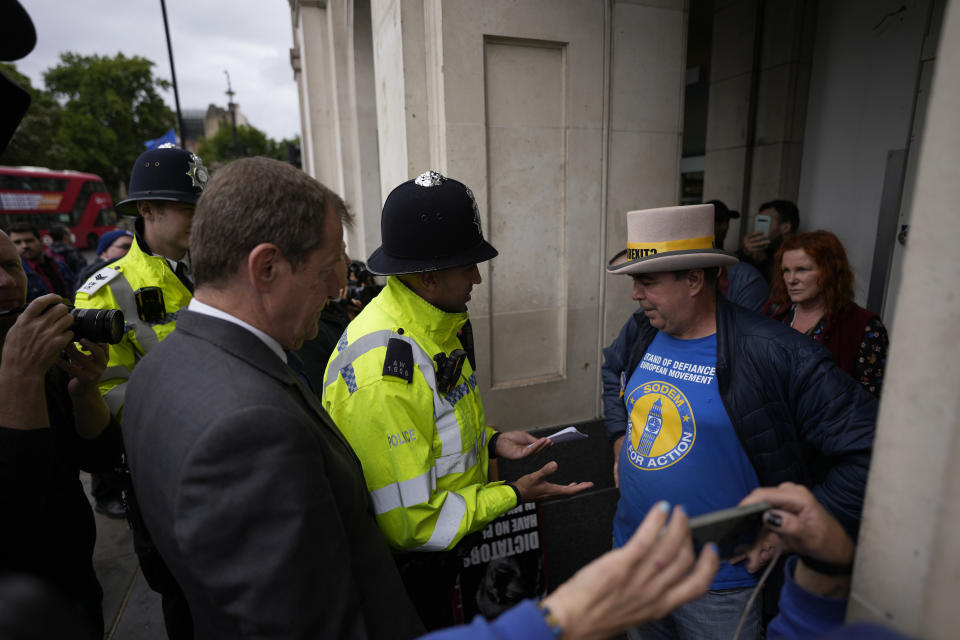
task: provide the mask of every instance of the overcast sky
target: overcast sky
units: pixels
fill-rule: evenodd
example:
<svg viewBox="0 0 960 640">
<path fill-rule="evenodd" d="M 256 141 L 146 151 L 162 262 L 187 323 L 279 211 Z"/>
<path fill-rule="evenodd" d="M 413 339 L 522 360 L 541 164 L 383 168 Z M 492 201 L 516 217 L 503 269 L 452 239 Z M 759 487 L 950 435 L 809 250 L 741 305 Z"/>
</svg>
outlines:
<svg viewBox="0 0 960 640">
<path fill-rule="evenodd" d="M 228 69 L 237 104 L 250 123 L 277 140 L 294 136 L 300 130 L 297 92 L 289 59 L 289 50 L 292 45 L 289 0 L 166 0 L 166 5 L 182 109 L 206 109 L 211 102 L 225 108 L 227 100 L 224 70 Z M 62 51 L 84 54 L 142 56 L 155 62 L 154 75 L 170 80 L 171 76 L 164 32 L 160 0 L 20 0 L 34 22 L 38 37 L 37 46 L 28 56 L 14 63 L 37 86 L 42 86 L 42 72 L 57 64 Z M 165 101 L 174 109 L 173 90 L 164 93 Z"/>
</svg>

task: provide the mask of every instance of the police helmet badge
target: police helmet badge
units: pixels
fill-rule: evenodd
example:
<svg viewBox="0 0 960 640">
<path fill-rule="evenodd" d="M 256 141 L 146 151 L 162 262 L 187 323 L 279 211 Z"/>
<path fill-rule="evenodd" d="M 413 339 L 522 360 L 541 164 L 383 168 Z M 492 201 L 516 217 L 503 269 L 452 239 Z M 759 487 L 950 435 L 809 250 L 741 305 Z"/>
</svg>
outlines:
<svg viewBox="0 0 960 640">
<path fill-rule="evenodd" d="M 428 188 L 438 186 L 444 183 L 448 179 L 440 173 L 433 171 L 425 171 L 416 178 L 414 182 L 419 186 Z"/>
<path fill-rule="evenodd" d="M 202 192 L 209 179 L 209 174 L 201 159 L 195 154 L 191 153 L 191 157 L 188 163 L 189 168 L 186 174 L 191 178 L 193 187 L 198 187 Z"/>
</svg>

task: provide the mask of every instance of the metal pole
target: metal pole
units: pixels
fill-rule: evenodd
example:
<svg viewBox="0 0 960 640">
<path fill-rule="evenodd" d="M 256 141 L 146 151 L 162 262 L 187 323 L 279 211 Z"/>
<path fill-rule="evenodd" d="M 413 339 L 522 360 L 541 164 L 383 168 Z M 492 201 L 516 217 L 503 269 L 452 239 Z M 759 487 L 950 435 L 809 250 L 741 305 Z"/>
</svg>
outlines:
<svg viewBox="0 0 960 640">
<path fill-rule="evenodd" d="M 168 23 L 165 0 L 160 0 L 162 11 L 164 26 L 169 58 L 173 89 L 175 101 L 177 120 L 181 146 L 185 145 L 183 120 L 181 110 L 176 76 Z"/>
<path fill-rule="evenodd" d="M 236 93 L 232 91 L 229 74 L 228 70 L 224 70 L 228 86 L 227 92 L 225 92 L 228 97 L 228 108 L 231 117 L 233 141 L 233 149 L 234 157 L 240 157 L 240 152 L 237 135 L 236 116 L 236 106 L 233 101 L 233 97 Z"/>
</svg>

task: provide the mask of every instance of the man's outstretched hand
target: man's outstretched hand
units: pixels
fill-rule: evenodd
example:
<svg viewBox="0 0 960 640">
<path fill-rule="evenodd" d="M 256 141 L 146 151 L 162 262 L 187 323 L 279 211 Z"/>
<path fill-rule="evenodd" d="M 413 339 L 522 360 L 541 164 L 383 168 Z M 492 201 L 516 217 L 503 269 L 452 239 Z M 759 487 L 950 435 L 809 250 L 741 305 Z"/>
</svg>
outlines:
<svg viewBox="0 0 960 640">
<path fill-rule="evenodd" d="M 593 487 L 593 482 L 587 482 L 571 483 L 567 485 L 562 485 L 549 482 L 545 479 L 559 468 L 555 461 L 550 461 L 539 470 L 523 476 L 511 483 L 518 491 L 522 502 L 538 501 L 560 496 L 569 496 Z"/>
</svg>

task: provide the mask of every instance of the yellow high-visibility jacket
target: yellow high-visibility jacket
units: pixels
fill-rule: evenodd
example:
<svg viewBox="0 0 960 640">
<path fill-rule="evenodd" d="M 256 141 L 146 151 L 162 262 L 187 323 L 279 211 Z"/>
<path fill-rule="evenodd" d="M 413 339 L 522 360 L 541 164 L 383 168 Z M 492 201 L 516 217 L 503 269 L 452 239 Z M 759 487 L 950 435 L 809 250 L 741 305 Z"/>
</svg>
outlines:
<svg viewBox="0 0 960 640">
<path fill-rule="evenodd" d="M 350 324 L 332 354 L 324 376 L 322 403 L 360 458 L 380 529 L 392 549 L 434 551 L 452 548 L 464 535 L 479 530 L 517 504 L 516 491 L 501 482 L 488 483 L 488 439 L 496 432 L 486 424 L 477 381 L 469 361 L 465 361 L 459 380 L 449 395 L 437 393 L 434 354 L 449 354 L 462 346 L 457 334 L 468 318 L 467 313 L 446 313 L 426 302 L 395 277 L 389 277 L 387 286 Z M 408 343 L 412 349 L 412 381 L 384 373 L 387 345 L 392 338 Z"/>
<path fill-rule="evenodd" d="M 179 311 L 188 305 L 192 295 L 176 275 L 165 258 L 144 253 L 135 239 L 126 255 L 94 274 L 77 292 L 74 305 L 79 308 L 118 309 L 123 311 L 125 322 L 125 334 L 120 343 L 109 346 L 109 362 L 98 386 L 113 416 L 121 420 L 127 382 L 136 363 L 173 331 Z M 165 314 L 163 319 L 155 323 L 144 322 L 138 316 L 134 293 L 139 287 L 160 286 L 164 298 Z"/>
</svg>

